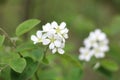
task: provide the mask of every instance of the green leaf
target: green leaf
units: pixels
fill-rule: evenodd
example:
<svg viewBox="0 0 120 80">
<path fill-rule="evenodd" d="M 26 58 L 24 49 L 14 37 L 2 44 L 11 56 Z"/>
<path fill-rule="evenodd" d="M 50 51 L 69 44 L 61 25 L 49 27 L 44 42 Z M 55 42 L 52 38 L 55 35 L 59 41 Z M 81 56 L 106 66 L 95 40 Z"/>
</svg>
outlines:
<svg viewBox="0 0 120 80">
<path fill-rule="evenodd" d="M 19 77 L 17 80 L 28 80 L 32 75 L 33 77 L 33 75 L 36 71 L 39 65 L 39 63 L 38 62 L 34 62 L 31 58 L 26 58 L 27 64 L 27 65 L 23 72 L 22 71 L 22 75 L 21 73 Z"/>
<path fill-rule="evenodd" d="M 113 72 L 118 70 L 119 68 L 116 62 L 109 60 L 104 60 L 102 61 L 101 62 L 101 66 L 108 70 Z"/>
<path fill-rule="evenodd" d="M 25 21 L 18 26 L 16 30 L 16 35 L 19 36 L 20 36 L 25 33 L 29 31 L 38 24 L 40 23 L 40 20 L 36 19 L 31 19 L 26 21 Z"/>
<path fill-rule="evenodd" d="M 27 42 L 23 44 L 22 44 L 16 48 L 17 53 L 18 52 L 21 52 L 33 49 L 37 48 L 36 47 L 35 45 L 30 43 L 31 42 Z"/>
<path fill-rule="evenodd" d="M 111 77 L 112 76 L 112 72 L 111 72 L 103 67 L 101 65 L 97 70 L 102 74 L 108 77 Z"/>
<path fill-rule="evenodd" d="M 10 77 L 11 79 L 10 73 L 10 69 L 11 71 L 10 67 L 7 67 L 1 71 L 0 74 L 0 80 L 11 80 Z"/>
<path fill-rule="evenodd" d="M 80 68 L 81 69 L 82 69 L 82 65 L 80 65 L 79 61 L 78 61 L 70 56 L 71 55 L 66 54 L 60 55 L 62 54 L 57 54 L 57 55 L 71 63 L 75 66 Z"/>
<path fill-rule="evenodd" d="M 44 55 L 43 50 L 44 49 L 38 48 L 36 49 L 31 50 L 33 51 L 30 50 L 26 51 L 22 51 L 21 54 L 23 57 L 29 57 L 35 61 L 36 61 L 40 62 L 43 58 Z"/>
<path fill-rule="evenodd" d="M 40 62 L 42 59 L 44 54 L 42 49 L 40 48 L 38 49 L 36 49 L 32 51 L 29 55 L 29 57 L 30 57 L 34 60 Z"/>
<path fill-rule="evenodd" d="M 26 59 L 27 64 L 24 70 L 21 74 L 16 72 L 12 70 L 11 71 L 11 80 L 27 80 L 31 78 L 34 74 L 38 68 L 39 64 L 39 62 L 35 61 L 28 57 L 24 58 Z"/>
<path fill-rule="evenodd" d="M 26 60 L 23 58 L 15 58 L 17 59 L 12 59 L 9 64 L 10 67 L 15 71 L 19 73 L 22 73 L 26 65 Z"/>
<path fill-rule="evenodd" d="M 5 38 L 4 34 L 2 37 L 0 34 L 0 45 L 1 47 L 5 39 Z"/>
<path fill-rule="evenodd" d="M 72 79 L 77 80 L 81 80 L 83 76 L 83 71 L 79 69 L 81 68 L 76 67 L 74 67 L 68 71 L 65 75 L 65 80 L 74 80 Z M 70 75 L 71 75 L 71 76 L 70 77 Z"/>
</svg>

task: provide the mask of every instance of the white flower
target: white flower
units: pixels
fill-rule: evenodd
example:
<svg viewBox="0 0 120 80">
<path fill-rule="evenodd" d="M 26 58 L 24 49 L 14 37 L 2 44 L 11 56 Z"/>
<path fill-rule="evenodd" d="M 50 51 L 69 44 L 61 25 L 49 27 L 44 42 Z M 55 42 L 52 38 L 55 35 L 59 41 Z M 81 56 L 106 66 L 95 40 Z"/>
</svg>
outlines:
<svg viewBox="0 0 120 80">
<path fill-rule="evenodd" d="M 52 27 L 54 27 L 56 33 L 60 36 L 66 39 L 68 38 L 68 31 L 69 31 L 66 27 L 66 23 L 64 22 L 62 22 L 59 26 L 54 20 L 51 24 Z"/>
<path fill-rule="evenodd" d="M 94 65 L 93 69 L 98 69 L 100 67 L 100 63 L 98 62 Z"/>
<path fill-rule="evenodd" d="M 84 40 L 84 45 L 89 48 L 91 47 L 95 47 L 101 45 L 107 45 L 108 43 L 108 39 L 106 38 L 106 34 L 102 32 L 101 31 L 100 29 L 96 29 L 95 31 L 90 33 L 89 37 Z"/>
<path fill-rule="evenodd" d="M 54 21 L 52 23 L 48 23 L 42 26 L 43 31 L 42 29 L 42 31 L 37 31 L 36 35 L 32 35 L 31 38 L 31 40 L 35 43 L 33 44 L 39 43 L 43 43 L 43 45 L 48 45 L 50 50 L 52 50 L 52 53 L 56 53 L 57 52 L 61 54 L 64 54 L 65 51 L 63 49 L 65 45 L 65 39 L 69 38 L 68 37 L 68 31 L 70 31 L 66 28 L 66 24 L 67 23 L 63 22 L 59 25 Z"/>
<path fill-rule="evenodd" d="M 55 27 L 52 27 L 50 23 L 48 23 L 42 26 L 43 30 L 43 32 L 45 32 L 49 34 L 49 33 L 53 33 L 54 35 L 55 31 L 53 28 Z"/>
<path fill-rule="evenodd" d="M 49 40 L 45 38 L 48 37 L 44 34 L 42 34 L 42 31 L 37 31 L 36 36 L 34 35 L 31 36 L 31 40 L 35 43 L 33 44 L 40 43 L 41 43 L 42 41 L 43 45 L 45 45 L 49 44 Z"/>
<path fill-rule="evenodd" d="M 99 44 L 96 43 L 96 40 L 90 37 L 86 38 L 84 41 L 84 45 L 88 48 L 95 47 Z"/>
<path fill-rule="evenodd" d="M 95 57 L 97 58 L 101 58 L 105 57 L 105 55 L 104 51 L 103 51 L 98 47 L 94 48 L 93 47 L 92 51 Z"/>
<path fill-rule="evenodd" d="M 86 48 L 80 48 L 79 51 L 80 53 L 79 58 L 80 60 L 84 60 L 88 62 L 89 60 L 90 62 L 90 60 L 93 55 L 93 53 L 90 49 Z"/>
<path fill-rule="evenodd" d="M 109 49 L 108 42 L 109 44 L 108 38 L 107 40 L 106 34 L 101 31 L 100 29 L 96 29 L 94 32 L 90 32 L 89 37 L 88 35 L 88 39 L 87 37 L 84 41 L 85 48 L 88 48 L 86 49 L 87 53 L 91 53 L 94 54 L 90 57 L 95 56 L 97 58 L 101 58 L 105 57 L 105 51 L 106 53 Z M 88 56 L 88 62 L 89 60 L 90 56 L 89 58 Z M 81 54 L 84 50 L 85 53 L 84 49 L 82 52 L 81 50 Z M 85 57 L 84 55 L 83 57 Z"/>
<path fill-rule="evenodd" d="M 48 38 L 50 43 L 49 44 L 49 49 L 53 51 L 52 52 L 53 54 L 57 52 L 61 54 L 64 54 L 64 50 L 63 49 L 65 44 L 62 40 L 61 37 L 55 34 L 48 34 Z"/>
<path fill-rule="evenodd" d="M 58 36 L 54 34 L 48 34 L 49 45 L 49 49 L 54 49 L 56 47 L 61 47 L 62 43 L 59 37 L 60 36 Z"/>
<path fill-rule="evenodd" d="M 109 44 L 109 42 L 107 38 L 104 40 L 99 42 L 98 44 L 100 49 L 104 52 L 110 51 L 109 50 L 108 42 Z"/>
</svg>

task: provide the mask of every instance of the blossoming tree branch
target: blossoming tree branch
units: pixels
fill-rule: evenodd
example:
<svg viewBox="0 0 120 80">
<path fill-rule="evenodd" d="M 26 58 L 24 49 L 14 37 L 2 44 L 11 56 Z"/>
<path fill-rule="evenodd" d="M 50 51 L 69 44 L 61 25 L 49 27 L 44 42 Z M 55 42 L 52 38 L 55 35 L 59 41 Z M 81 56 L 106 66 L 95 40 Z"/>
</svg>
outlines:
<svg viewBox="0 0 120 80">
<path fill-rule="evenodd" d="M 60 24 L 55 21 L 54 21 L 50 23 L 46 23 L 46 24 L 41 26 L 42 28 L 42 30 L 38 30 L 34 33 L 30 33 L 29 39 L 27 41 L 21 37 L 32 30 L 34 30 L 32 29 L 40 23 L 40 20 L 36 19 L 31 19 L 23 22 L 17 27 L 16 31 L 16 35 L 15 37 L 11 37 L 6 31 L 1 28 L 0 29 L 0 57 L 0 71 L 1 75 L 4 71 L 4 70 L 8 70 L 9 73 L 8 73 L 10 80 L 30 80 L 28 79 L 37 80 L 41 80 L 40 78 L 44 77 L 44 69 L 46 69 L 45 64 L 49 65 L 47 66 L 52 66 L 50 62 L 54 63 L 52 60 L 52 58 L 48 59 L 49 55 L 50 56 L 60 57 L 58 61 L 58 64 L 56 65 L 63 64 L 64 62 L 64 60 L 62 62 L 62 59 L 66 59 L 65 60 L 74 66 L 74 69 L 76 69 L 76 73 L 73 73 L 77 75 L 77 79 L 80 79 L 80 75 L 83 74 L 84 70 L 84 67 L 89 65 L 93 70 L 98 71 L 108 77 L 111 78 L 112 73 L 118 70 L 119 67 L 115 61 L 111 60 L 108 57 L 106 60 L 107 55 L 110 55 L 106 53 L 110 50 L 109 44 L 110 42 L 106 34 L 99 29 L 95 29 L 95 31 L 90 32 L 89 36 L 83 41 L 84 47 L 81 47 L 77 49 L 79 52 L 79 56 L 77 53 L 77 58 L 72 55 L 75 53 L 66 53 L 66 51 L 65 47 L 69 47 L 66 44 L 68 38 L 68 32 L 70 32 L 70 31 L 67 27 L 66 23 L 65 22 L 61 22 Z M 48 53 L 49 49 L 51 51 Z M 45 80 L 48 80 L 44 78 L 42 78 Z M 70 67 L 68 64 L 67 67 Z M 61 62 L 61 63 L 59 62 L 60 60 Z M 48 54 L 51 53 L 53 54 Z M 40 74 L 39 72 L 40 70 Z"/>
</svg>

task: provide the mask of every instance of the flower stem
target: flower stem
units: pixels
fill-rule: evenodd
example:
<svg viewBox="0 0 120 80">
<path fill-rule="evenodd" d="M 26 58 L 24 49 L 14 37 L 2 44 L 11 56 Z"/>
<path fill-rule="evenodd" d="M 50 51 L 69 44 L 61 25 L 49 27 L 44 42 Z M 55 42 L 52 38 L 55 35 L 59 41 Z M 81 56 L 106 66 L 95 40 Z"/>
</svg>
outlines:
<svg viewBox="0 0 120 80">
<path fill-rule="evenodd" d="M 36 80 L 39 80 L 39 78 L 36 70 L 35 75 Z"/>
<path fill-rule="evenodd" d="M 9 39 L 15 49 L 16 49 L 16 43 L 13 41 L 11 39 L 7 33 L 6 31 L 1 28 L 0 27 L 0 31 L 2 31 L 2 32 L 5 36 L 6 37 Z M 23 57 L 19 51 L 18 54 L 21 56 L 19 57 Z"/>
<path fill-rule="evenodd" d="M 44 51 L 44 58 L 45 58 L 47 53 L 48 47 L 49 46 L 47 46 Z"/>
</svg>

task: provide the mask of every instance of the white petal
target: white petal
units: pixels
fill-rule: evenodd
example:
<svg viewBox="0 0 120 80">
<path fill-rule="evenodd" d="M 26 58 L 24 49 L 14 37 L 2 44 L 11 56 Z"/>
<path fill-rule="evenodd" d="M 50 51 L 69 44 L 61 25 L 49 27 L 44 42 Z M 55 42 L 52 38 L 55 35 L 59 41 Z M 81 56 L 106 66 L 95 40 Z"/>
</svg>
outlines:
<svg viewBox="0 0 120 80">
<path fill-rule="evenodd" d="M 50 41 L 49 39 L 43 39 L 43 45 L 47 45 L 51 42 Z"/>
<path fill-rule="evenodd" d="M 49 30 L 47 26 L 43 26 L 42 29 L 43 27 L 43 31 L 45 31 L 45 32 Z"/>
<path fill-rule="evenodd" d="M 60 31 L 61 34 L 68 33 L 69 30 L 66 28 Z"/>
<path fill-rule="evenodd" d="M 66 39 L 70 38 L 68 36 L 68 34 L 63 34 L 64 38 Z"/>
<path fill-rule="evenodd" d="M 100 67 L 100 63 L 98 62 L 94 65 L 93 69 L 98 69 Z"/>
<path fill-rule="evenodd" d="M 58 49 L 58 53 L 63 54 L 64 54 L 64 50 L 60 48 Z"/>
<path fill-rule="evenodd" d="M 44 26 L 48 26 L 46 27 L 49 28 L 51 27 L 50 23 L 48 23 Z"/>
<path fill-rule="evenodd" d="M 48 37 L 48 33 L 45 33 L 42 35 L 42 39 L 46 39 Z"/>
<path fill-rule="evenodd" d="M 51 24 L 52 27 L 54 28 L 58 28 L 58 25 L 54 20 Z"/>
<path fill-rule="evenodd" d="M 94 32 L 90 32 L 89 39 L 92 40 L 96 40 L 97 38 L 95 33 Z M 98 35 L 97 34 L 97 36 L 98 36 Z"/>
<path fill-rule="evenodd" d="M 90 62 L 91 56 L 87 56 L 85 59 L 88 63 L 89 60 Z"/>
<path fill-rule="evenodd" d="M 60 29 L 64 29 L 66 25 L 66 23 L 64 22 L 62 22 L 59 27 Z"/>
<path fill-rule="evenodd" d="M 83 43 L 85 43 L 83 44 L 87 47 L 91 47 L 89 38 L 86 38 Z"/>
<path fill-rule="evenodd" d="M 38 40 L 38 38 L 34 35 L 32 35 L 31 38 L 31 40 L 37 42 Z"/>
<path fill-rule="evenodd" d="M 108 42 L 110 41 L 106 38 L 107 39 L 104 39 L 103 43 L 106 44 L 110 43 Z"/>
<path fill-rule="evenodd" d="M 37 31 L 37 32 L 36 34 L 38 38 L 41 38 L 42 36 L 42 31 Z"/>
<path fill-rule="evenodd" d="M 51 33 L 47 33 L 49 39 L 53 38 L 54 36 L 55 35 Z"/>
<path fill-rule="evenodd" d="M 56 53 L 56 52 L 57 51 L 55 47 L 53 50 L 52 48 L 52 52 L 53 54 Z"/>
<path fill-rule="evenodd" d="M 65 43 L 62 43 L 61 46 L 61 48 L 64 48 L 65 47 Z"/>
<path fill-rule="evenodd" d="M 37 42 L 34 42 L 35 45 Z"/>
<path fill-rule="evenodd" d="M 50 28 L 49 33 L 55 34 L 56 32 L 56 30 L 55 29 L 51 29 Z"/>
<path fill-rule="evenodd" d="M 101 58 L 105 57 L 105 54 L 102 52 L 98 52 L 100 53 L 95 53 L 95 57 L 97 58 Z"/>
<path fill-rule="evenodd" d="M 102 33 L 100 29 L 96 29 L 94 33 L 97 35 L 100 35 Z"/>
<path fill-rule="evenodd" d="M 107 36 L 103 33 L 99 34 L 101 35 L 97 35 L 100 37 L 98 37 L 100 41 L 105 39 L 106 37 Z"/>
<path fill-rule="evenodd" d="M 57 47 L 61 47 L 61 41 L 55 40 L 57 41 L 54 41 L 55 46 Z"/>
<path fill-rule="evenodd" d="M 54 43 L 52 43 L 49 45 L 49 49 L 54 49 L 55 45 L 54 47 Z"/>
<path fill-rule="evenodd" d="M 51 27 L 50 23 L 48 23 L 41 28 L 43 28 L 43 32 L 44 30 L 45 32 L 50 30 L 51 28 Z"/>
<path fill-rule="evenodd" d="M 100 50 L 104 52 L 109 51 L 109 48 L 106 44 L 105 46 L 101 46 L 100 49 Z"/>
<path fill-rule="evenodd" d="M 82 55 L 85 51 L 85 50 L 82 46 L 79 50 L 79 51 Z"/>
<path fill-rule="evenodd" d="M 79 57 L 80 60 L 84 60 L 84 56 L 80 54 Z"/>
</svg>

